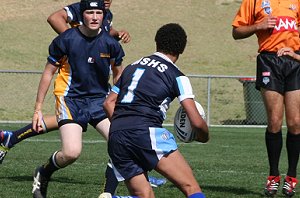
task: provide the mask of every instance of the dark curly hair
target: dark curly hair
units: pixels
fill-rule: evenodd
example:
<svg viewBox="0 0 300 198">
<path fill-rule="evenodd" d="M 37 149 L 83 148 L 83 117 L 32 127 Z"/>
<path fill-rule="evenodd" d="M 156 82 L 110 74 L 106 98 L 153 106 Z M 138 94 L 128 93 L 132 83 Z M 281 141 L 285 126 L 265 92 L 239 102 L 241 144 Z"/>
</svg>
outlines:
<svg viewBox="0 0 300 198">
<path fill-rule="evenodd" d="M 187 36 L 184 30 L 179 24 L 174 23 L 170 23 L 164 25 L 160 28 L 158 30 L 155 37 L 156 46 L 156 50 L 159 52 L 165 53 L 166 54 L 170 54 L 176 56 L 183 53 L 184 50 L 187 42 Z"/>
</svg>

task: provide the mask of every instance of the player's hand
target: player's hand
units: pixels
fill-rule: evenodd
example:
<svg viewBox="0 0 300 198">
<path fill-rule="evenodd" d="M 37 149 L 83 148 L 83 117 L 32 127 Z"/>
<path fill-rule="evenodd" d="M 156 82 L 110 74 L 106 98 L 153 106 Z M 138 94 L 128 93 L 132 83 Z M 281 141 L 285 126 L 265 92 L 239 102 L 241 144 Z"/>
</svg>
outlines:
<svg viewBox="0 0 300 198">
<path fill-rule="evenodd" d="M 294 59 L 296 54 L 293 49 L 289 47 L 285 47 L 280 49 L 279 49 L 277 53 L 277 56 L 282 56 L 287 55 L 293 57 Z"/>
<path fill-rule="evenodd" d="M 257 29 L 262 30 L 273 29 L 275 26 L 277 21 L 277 17 L 273 16 L 267 16 L 269 17 L 265 17 L 262 22 L 258 24 Z"/>
<path fill-rule="evenodd" d="M 124 30 L 118 31 L 119 40 L 120 38 L 123 43 L 127 43 L 131 41 L 131 39 L 130 35 L 127 31 Z"/>
<path fill-rule="evenodd" d="M 41 110 L 36 110 L 33 115 L 32 122 L 32 126 L 34 131 L 38 132 L 43 131 L 43 116 Z"/>
</svg>

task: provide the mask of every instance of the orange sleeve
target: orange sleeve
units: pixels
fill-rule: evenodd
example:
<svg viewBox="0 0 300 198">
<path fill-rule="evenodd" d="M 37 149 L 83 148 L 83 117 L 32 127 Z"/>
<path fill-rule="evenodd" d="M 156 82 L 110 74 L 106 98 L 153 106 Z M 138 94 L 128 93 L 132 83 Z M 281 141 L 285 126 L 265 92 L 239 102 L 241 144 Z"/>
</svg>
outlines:
<svg viewBox="0 0 300 198">
<path fill-rule="evenodd" d="M 258 5 L 254 6 L 255 0 L 243 0 L 239 9 L 232 23 L 232 26 L 235 27 L 250 25 L 254 24 L 255 20 L 255 17 L 254 19 L 255 14 L 254 7 L 256 10 L 257 6 Z"/>
<path fill-rule="evenodd" d="M 297 18 L 298 20 L 297 21 L 297 25 L 299 28 L 300 24 L 300 1 L 298 4 L 298 11 L 297 16 L 298 14 Z M 299 30 L 298 29 L 298 31 L 299 31 Z"/>
</svg>

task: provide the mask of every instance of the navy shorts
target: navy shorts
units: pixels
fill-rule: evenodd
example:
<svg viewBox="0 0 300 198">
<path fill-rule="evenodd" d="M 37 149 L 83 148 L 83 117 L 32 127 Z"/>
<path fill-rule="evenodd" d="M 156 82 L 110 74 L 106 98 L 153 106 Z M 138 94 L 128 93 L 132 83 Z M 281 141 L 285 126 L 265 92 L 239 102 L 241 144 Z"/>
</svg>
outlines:
<svg viewBox="0 0 300 198">
<path fill-rule="evenodd" d="M 110 132 L 109 136 L 108 145 L 108 152 L 112 161 L 114 171 L 117 177 L 118 181 L 121 181 L 154 169 L 159 161 L 162 157 L 169 154 L 174 151 L 178 148 L 173 134 L 164 128 L 156 128 L 150 127 L 145 129 L 129 129 L 111 132 Z"/>
<path fill-rule="evenodd" d="M 97 124 L 106 118 L 107 118 L 106 114 L 103 108 L 103 103 L 105 99 L 105 97 L 83 98 L 73 98 L 62 96 L 56 96 L 56 114 L 58 122 L 59 127 L 60 127 L 65 124 L 70 123 L 76 123 L 80 125 L 83 129 L 83 131 L 87 131 L 87 125 L 90 124 L 95 128 Z"/>
<path fill-rule="evenodd" d="M 300 89 L 300 62 L 296 60 L 289 56 L 284 56 L 278 57 L 275 52 L 261 52 L 257 57 L 257 66 L 256 87 L 259 91 L 261 87 L 262 88 L 275 91 L 283 94 L 286 92 Z"/>
</svg>

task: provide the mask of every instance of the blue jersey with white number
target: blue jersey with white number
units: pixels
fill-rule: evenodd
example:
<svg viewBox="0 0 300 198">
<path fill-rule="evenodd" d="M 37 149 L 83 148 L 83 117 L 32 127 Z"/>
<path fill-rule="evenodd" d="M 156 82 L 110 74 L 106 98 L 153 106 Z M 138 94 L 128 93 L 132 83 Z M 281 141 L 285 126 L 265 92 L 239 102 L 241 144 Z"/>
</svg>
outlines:
<svg viewBox="0 0 300 198">
<path fill-rule="evenodd" d="M 141 59 L 126 67 L 117 83 L 113 86 L 112 91 L 118 94 L 118 97 L 112 119 L 111 127 L 111 131 L 134 128 L 157 127 L 161 127 L 170 103 L 176 96 L 181 101 L 187 98 L 194 98 L 191 85 L 189 80 L 168 57 L 160 53 L 157 52 L 150 56 L 141 58 Z"/>
<path fill-rule="evenodd" d="M 79 28 L 70 28 L 56 37 L 49 46 L 49 55 L 48 60 L 50 63 L 59 67 L 59 72 L 55 81 L 54 94 L 58 96 L 81 97 L 105 97 L 109 91 L 110 63 L 115 61 L 115 66 L 121 65 L 125 54 L 120 44 L 106 32 L 102 30 L 96 37 L 87 37 L 80 32 Z"/>
<path fill-rule="evenodd" d="M 78 2 L 79 3 L 74 3 L 69 5 L 63 8 L 66 10 L 68 18 L 68 22 L 70 23 L 72 27 L 75 27 L 79 25 L 82 25 L 82 17 L 80 13 L 80 3 Z M 112 25 L 113 15 L 111 11 L 110 10 L 106 10 L 106 14 L 104 19 L 103 20 L 102 25 L 102 29 L 103 29 L 108 32 L 110 31 Z"/>
</svg>

